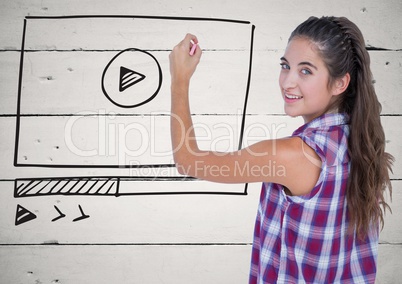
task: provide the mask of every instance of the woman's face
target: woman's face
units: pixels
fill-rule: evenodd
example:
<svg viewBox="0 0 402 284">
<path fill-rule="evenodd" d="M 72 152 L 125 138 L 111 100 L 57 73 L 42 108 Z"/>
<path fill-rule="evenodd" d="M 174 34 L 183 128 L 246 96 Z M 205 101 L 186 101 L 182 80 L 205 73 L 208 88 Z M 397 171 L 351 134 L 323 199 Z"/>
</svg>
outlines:
<svg viewBox="0 0 402 284">
<path fill-rule="evenodd" d="M 328 88 L 329 74 L 328 70 L 320 56 L 314 44 L 309 39 L 297 37 L 291 40 L 288 44 L 284 55 L 281 59 L 281 64 L 282 68 L 280 73 L 279 82 L 283 98 L 285 103 L 284 108 L 286 114 L 293 117 L 301 115 L 306 123 L 323 114 L 326 112 L 338 93 L 332 88 Z"/>
</svg>

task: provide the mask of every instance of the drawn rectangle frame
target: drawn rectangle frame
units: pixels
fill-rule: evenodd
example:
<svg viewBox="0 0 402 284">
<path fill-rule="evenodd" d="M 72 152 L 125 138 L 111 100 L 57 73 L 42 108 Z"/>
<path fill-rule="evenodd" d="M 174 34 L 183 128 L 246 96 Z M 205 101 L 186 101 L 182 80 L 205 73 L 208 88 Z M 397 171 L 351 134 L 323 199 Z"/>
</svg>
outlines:
<svg viewBox="0 0 402 284">
<path fill-rule="evenodd" d="M 24 53 L 26 52 L 25 47 L 25 40 L 28 20 L 43 19 L 49 19 L 100 18 L 128 18 L 168 20 L 194 21 L 226 22 L 239 24 L 250 25 L 251 29 L 248 76 L 246 83 L 246 86 L 241 123 L 239 139 L 239 148 L 241 148 L 245 123 L 246 111 L 251 77 L 252 56 L 253 50 L 254 32 L 255 26 L 247 21 L 212 18 L 170 17 L 158 16 L 139 16 L 123 15 L 119 16 L 101 15 L 74 15 L 70 16 L 29 16 L 25 17 L 24 22 L 21 49 L 20 64 L 18 88 L 17 108 L 16 117 L 16 125 L 14 155 L 14 167 L 35 167 L 58 168 L 146 168 L 153 167 L 157 168 L 162 167 L 174 167 L 174 164 L 131 164 L 117 165 L 111 164 L 103 165 L 97 164 L 87 165 L 55 164 L 29 163 L 20 162 L 18 159 L 19 155 L 20 135 L 21 125 L 21 117 L 30 116 L 28 115 L 21 114 L 22 81 L 23 81 Z"/>
<path fill-rule="evenodd" d="M 149 165 L 145 164 L 117 165 L 78 165 L 60 164 L 54 165 L 50 164 L 30 163 L 22 163 L 18 161 L 20 136 L 21 118 L 28 115 L 21 114 L 21 103 L 23 75 L 26 33 L 28 20 L 43 19 L 105 18 L 157 19 L 162 20 L 200 21 L 225 22 L 246 25 L 250 25 L 250 45 L 248 66 L 248 70 L 241 122 L 238 149 L 242 148 L 248 98 L 250 86 L 252 65 L 253 54 L 254 34 L 255 26 L 248 21 L 212 18 L 182 17 L 150 16 L 126 15 L 73 15 L 69 16 L 26 16 L 23 23 L 22 43 L 21 44 L 18 86 L 17 103 L 15 140 L 14 155 L 14 167 L 64 168 L 155 168 L 174 167 L 174 164 L 167 164 Z M 56 178 L 48 177 L 26 178 L 16 178 L 14 182 L 14 194 L 15 198 L 24 197 L 48 195 L 92 195 L 90 194 L 81 194 L 78 192 L 72 194 L 64 192 L 51 192 L 48 194 L 22 194 L 18 191 L 21 183 L 26 182 L 42 181 L 57 182 L 69 180 L 74 180 L 81 181 L 109 179 L 115 182 L 114 188 L 116 189 L 114 194 L 104 194 L 107 195 L 120 196 L 137 195 L 182 194 L 202 194 L 247 195 L 247 190 L 248 184 L 244 184 L 244 191 L 218 192 L 189 191 L 177 192 L 139 192 L 119 193 L 119 185 L 122 179 L 135 181 L 140 179 L 151 181 L 172 181 L 176 180 L 189 181 L 194 180 L 190 177 L 132 177 L 121 177 L 117 176 L 103 177 L 96 176 L 88 177 L 76 176 L 78 177 L 62 177 Z M 91 194 L 95 196 L 101 194 Z"/>
</svg>

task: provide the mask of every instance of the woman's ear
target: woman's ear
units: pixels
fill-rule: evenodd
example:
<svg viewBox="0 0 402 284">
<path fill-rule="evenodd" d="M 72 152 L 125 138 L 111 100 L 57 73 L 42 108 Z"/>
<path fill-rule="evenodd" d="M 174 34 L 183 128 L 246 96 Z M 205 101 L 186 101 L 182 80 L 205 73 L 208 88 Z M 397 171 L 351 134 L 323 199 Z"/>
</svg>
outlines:
<svg viewBox="0 0 402 284">
<path fill-rule="evenodd" d="M 347 88 L 350 82 L 350 74 L 348 73 L 347 72 L 344 76 L 336 80 L 333 86 L 333 95 L 337 96 L 338 95 L 342 94 Z"/>
</svg>

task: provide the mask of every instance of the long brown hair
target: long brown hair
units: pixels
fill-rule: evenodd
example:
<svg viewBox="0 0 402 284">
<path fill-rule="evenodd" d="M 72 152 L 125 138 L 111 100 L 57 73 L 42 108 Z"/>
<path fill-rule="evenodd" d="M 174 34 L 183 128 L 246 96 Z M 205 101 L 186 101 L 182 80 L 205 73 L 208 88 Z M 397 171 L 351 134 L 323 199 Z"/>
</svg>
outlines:
<svg viewBox="0 0 402 284">
<path fill-rule="evenodd" d="M 350 133 L 348 144 L 348 150 L 351 162 L 351 166 L 346 195 L 347 200 L 350 232 L 356 231 L 360 239 L 365 237 L 372 223 L 384 225 L 384 216 L 386 209 L 392 210 L 385 200 L 385 194 L 387 187 L 392 198 L 392 188 L 389 176 L 391 169 L 393 158 L 390 154 L 385 152 L 385 135 L 380 119 L 381 105 L 378 100 L 375 92 L 370 65 L 370 58 L 365 46 L 363 35 L 357 26 L 346 18 L 342 17 L 325 17 L 319 18 L 311 17 L 296 28 L 290 36 L 289 41 L 295 37 L 308 38 L 316 47 L 330 73 L 329 84 L 349 73 L 350 77 L 350 82 L 348 87 L 337 102 L 338 112 L 347 113 L 349 117 Z"/>
</svg>

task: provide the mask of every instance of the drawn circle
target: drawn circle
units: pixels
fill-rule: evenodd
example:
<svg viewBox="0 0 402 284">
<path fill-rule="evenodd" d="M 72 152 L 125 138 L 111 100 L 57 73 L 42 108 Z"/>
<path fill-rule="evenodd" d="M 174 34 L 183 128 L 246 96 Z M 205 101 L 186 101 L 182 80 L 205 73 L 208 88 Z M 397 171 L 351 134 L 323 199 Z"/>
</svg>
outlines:
<svg viewBox="0 0 402 284">
<path fill-rule="evenodd" d="M 153 55 L 145 51 L 135 48 L 129 48 L 120 52 L 112 58 L 105 68 L 102 75 L 101 84 L 102 90 L 105 96 L 114 104 L 123 108 L 132 108 L 140 106 L 149 102 L 157 95 L 161 87 L 162 81 L 162 73 L 160 65 Z"/>
</svg>

